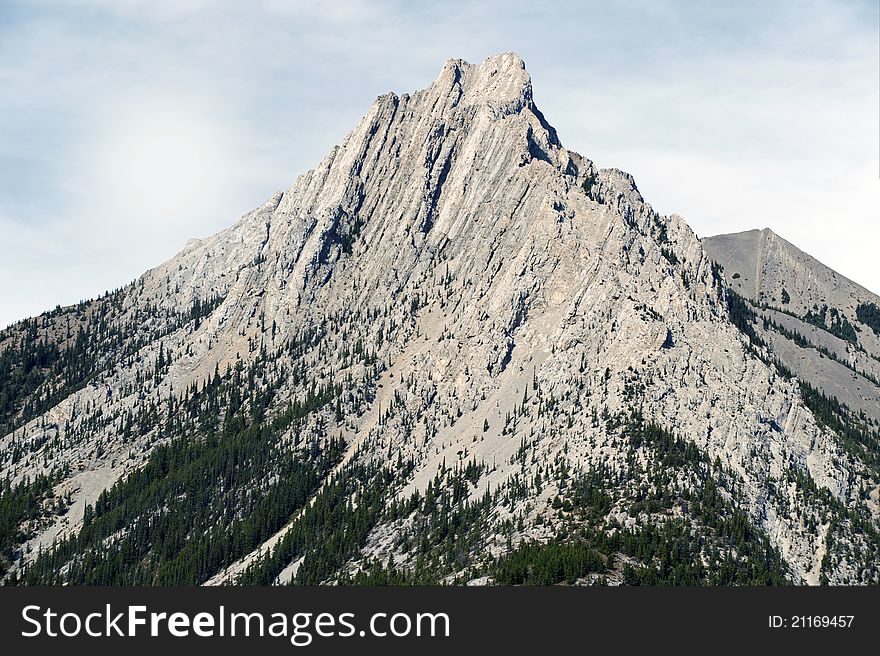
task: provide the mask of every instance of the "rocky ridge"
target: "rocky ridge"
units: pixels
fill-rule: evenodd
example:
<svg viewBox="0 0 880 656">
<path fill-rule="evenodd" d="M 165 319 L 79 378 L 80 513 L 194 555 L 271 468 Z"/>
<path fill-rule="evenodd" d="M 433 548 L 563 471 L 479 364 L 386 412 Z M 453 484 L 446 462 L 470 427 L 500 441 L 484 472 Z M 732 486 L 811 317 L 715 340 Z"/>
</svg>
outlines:
<svg viewBox="0 0 880 656">
<path fill-rule="evenodd" d="M 317 452 L 339 437 L 346 447 L 332 463 L 321 462 L 307 501 L 193 576 L 195 582 L 343 581 L 377 571 L 428 571 L 440 580 L 493 580 L 492 562 L 533 541 L 551 542 L 585 524 L 582 514 L 564 509 L 574 479 L 601 477 L 605 512 L 589 520 L 605 536 L 634 534 L 648 526 L 713 537 L 730 562 L 743 556 L 727 526 L 692 510 L 707 480 L 718 481 L 717 507 L 744 519 L 736 538 L 780 556 L 790 581 L 860 583 L 878 580 L 874 535 L 878 513 L 877 475 L 805 406 L 801 390 L 732 323 L 727 281 L 683 218 L 659 215 L 643 200 L 632 177 L 567 150 L 535 105 L 530 79 L 519 56 L 503 53 L 477 65 L 450 59 L 430 88 L 410 94 L 380 96 L 355 128 L 317 166 L 222 233 L 189 243 L 177 256 L 113 294 L 4 331 L 0 349 L 41 341 L 88 352 L 95 365 L 86 374 L 58 365 L 21 398 L 0 446 L 2 472 L 16 485 L 41 473 L 59 472 L 53 495 L 70 500 L 64 512 L 36 520 L 9 574 L 40 581 L 101 560 L 99 545 L 122 549 L 139 524 L 157 521 L 159 506 L 122 524 L 95 543 L 85 529 L 104 511 L 100 493 L 148 468 L 156 448 L 188 438 L 209 405 L 216 416 L 264 422 L 289 414 L 272 446 L 272 458 L 294 458 L 303 444 Z M 358 542 L 328 556 L 311 540 L 309 530 L 333 537 L 332 526 L 314 528 L 335 495 L 349 517 L 364 511 Z M 455 558 L 434 522 L 442 514 L 469 519 L 470 528 L 454 533 Z M 632 438 L 648 424 L 675 432 L 671 448 Z M 619 560 L 630 567 L 659 565 L 622 545 Z M 135 543 L 149 563 L 165 564 L 158 545 Z M 794 303 L 810 304 L 805 284 L 784 283 Z M 632 575 L 607 559 L 604 579 L 613 583 Z M 241 487 L 269 492 L 278 482 L 271 475 Z M 755 294 L 778 286 L 761 267 Z M 668 452 L 680 448 L 688 457 L 671 465 Z M 708 545 L 693 560 L 712 563 Z M 238 522 L 250 511 L 242 507 L 231 515 Z M 220 403 L 208 391 L 226 389 Z M 878 344 L 866 337 L 866 353 Z"/>
</svg>

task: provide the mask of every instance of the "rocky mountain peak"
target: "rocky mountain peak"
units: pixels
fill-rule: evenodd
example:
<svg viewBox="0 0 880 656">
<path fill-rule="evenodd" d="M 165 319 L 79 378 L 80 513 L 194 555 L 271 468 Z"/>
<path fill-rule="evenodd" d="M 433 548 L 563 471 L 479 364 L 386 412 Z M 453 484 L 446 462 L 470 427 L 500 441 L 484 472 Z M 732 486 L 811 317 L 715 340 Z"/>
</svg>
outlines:
<svg viewBox="0 0 880 656">
<path fill-rule="evenodd" d="M 532 105 L 532 91 L 531 78 L 526 70 L 524 61 L 514 53 L 505 53 L 490 57 L 479 64 L 472 64 L 460 59 L 448 59 L 431 89 L 443 93 L 450 93 L 457 89 L 461 94 L 460 103 L 464 106 L 485 104 L 501 115 L 512 114 Z"/>
<path fill-rule="evenodd" d="M 880 421 L 880 321 L 876 308 L 880 308 L 880 297 L 826 266 L 768 228 L 704 238 L 706 252 L 721 266 L 730 289 L 753 304 L 760 320 L 755 322 L 756 333 L 769 345 L 778 361 L 806 384 L 827 397 L 835 399 L 852 413 Z"/>
<path fill-rule="evenodd" d="M 862 524 L 878 506 L 873 475 L 805 407 L 796 383 L 780 374 L 733 322 L 728 286 L 683 218 L 660 215 L 644 201 L 629 173 L 602 168 L 564 147 L 533 101 L 531 81 L 520 57 L 503 53 L 476 64 L 449 59 L 432 85 L 418 92 L 380 96 L 350 133 L 319 164 L 226 230 L 196 243 L 112 296 L 51 314 L 0 341 L 25 364 L 53 355 L 46 343 L 78 349 L 50 376 L 33 376 L 13 392 L 7 434 L 0 439 L 0 473 L 18 482 L 45 472 L 68 471 L 58 489 L 71 499 L 69 513 L 49 520 L 29 538 L 24 560 L 39 560 L 27 576 L 79 578 L 66 549 L 45 557 L 53 542 L 75 534 L 101 493 L 118 480 L 117 498 L 146 500 L 125 517 L 172 517 L 179 544 L 199 544 L 246 528 L 222 526 L 222 517 L 238 516 L 259 528 L 192 572 L 176 566 L 138 574 L 157 581 L 337 581 L 382 562 L 408 568 L 429 560 L 435 579 L 470 575 L 521 544 L 593 532 L 597 544 L 623 544 L 638 535 L 698 536 L 689 570 L 698 583 L 726 557 L 743 563 L 724 582 L 876 580 L 878 573 L 850 554 L 867 554 Z M 189 476 L 149 464 L 155 447 L 188 450 L 178 461 L 239 462 L 233 482 L 199 479 L 205 504 L 181 502 L 159 512 L 143 494 L 121 492 L 141 479 L 125 477 L 142 468 L 163 477 Z M 99 518 L 88 557 L 111 557 L 133 537 Z M 291 494 L 302 457 L 315 459 L 308 504 Z M 473 527 L 452 546 L 426 528 L 445 507 L 437 535 L 447 536 L 450 525 Z M 145 538 L 111 577 L 148 558 L 155 545 Z M 310 511 L 341 503 L 339 519 L 324 525 Z M 350 498 L 366 511 L 357 530 L 346 526 Z M 339 538 L 347 544 L 342 562 L 320 551 Z M 825 520 L 848 503 L 860 514 Z M 318 527 L 319 534 L 298 546 L 290 540 Z M 719 518 L 736 517 L 734 535 Z M 619 561 L 612 552 L 596 566 Z M 638 567 L 653 573 L 651 557 Z"/>
</svg>

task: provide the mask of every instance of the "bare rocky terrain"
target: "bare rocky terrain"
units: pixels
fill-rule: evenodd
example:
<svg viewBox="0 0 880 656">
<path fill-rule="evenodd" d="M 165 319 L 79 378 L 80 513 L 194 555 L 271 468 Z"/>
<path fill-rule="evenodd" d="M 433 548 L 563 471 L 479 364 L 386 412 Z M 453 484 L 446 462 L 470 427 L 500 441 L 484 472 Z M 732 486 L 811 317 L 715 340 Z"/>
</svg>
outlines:
<svg viewBox="0 0 880 656">
<path fill-rule="evenodd" d="M 762 321 L 755 326 L 759 333 L 768 342 L 781 363 L 799 378 L 858 413 L 863 413 L 880 423 L 880 329 L 860 321 L 860 308 L 880 307 L 880 297 L 834 271 L 800 250 L 768 229 L 705 238 L 703 243 L 708 254 L 723 266 L 726 279 L 731 288 L 754 304 L 759 310 Z"/>
<path fill-rule="evenodd" d="M 878 581 L 877 357 L 880 337 L 856 317 L 858 305 L 878 299 L 767 232 L 700 240 L 680 216 L 660 216 L 641 196 L 632 177 L 567 150 L 535 104 L 530 78 L 520 57 L 504 53 L 477 64 L 450 59 L 428 89 L 379 96 L 356 127 L 314 168 L 226 230 L 206 239 L 192 241 L 176 256 L 115 293 L 16 324 L 0 334 L 4 421 L 0 449 L 6 500 L 24 496 L 40 475 L 49 482 L 29 493 L 41 510 L 18 512 L 5 557 L 8 583 L 608 583 L 869 583 Z M 803 379 L 850 408 L 829 411 L 804 391 Z M 765 317 L 803 335 L 807 346 L 762 325 Z M 836 327 L 832 307 L 858 332 L 854 342 Z M 826 330 L 801 318 L 826 306 Z"/>
</svg>

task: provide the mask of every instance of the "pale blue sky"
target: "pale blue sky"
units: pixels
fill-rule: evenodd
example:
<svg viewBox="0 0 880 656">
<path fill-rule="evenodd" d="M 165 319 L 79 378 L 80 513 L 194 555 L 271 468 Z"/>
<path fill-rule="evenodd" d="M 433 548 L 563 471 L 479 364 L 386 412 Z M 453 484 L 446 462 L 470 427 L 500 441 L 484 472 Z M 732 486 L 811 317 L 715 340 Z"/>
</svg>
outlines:
<svg viewBox="0 0 880 656">
<path fill-rule="evenodd" d="M 701 236 L 767 226 L 856 281 L 880 293 L 880 155 L 878 2 L 688 2 L 635 0 L 620 2 L 281 2 L 234 2 L 134 0 L 0 1 L 0 325 L 122 285 L 177 252 L 187 240 L 221 230 L 316 163 L 351 128 L 377 95 L 389 91 L 405 92 L 428 86 L 449 56 L 477 62 L 496 52 L 518 51 L 531 71 L 536 101 L 565 145 L 604 165 L 633 172 L 644 195 L 661 213 L 679 212 Z"/>
</svg>

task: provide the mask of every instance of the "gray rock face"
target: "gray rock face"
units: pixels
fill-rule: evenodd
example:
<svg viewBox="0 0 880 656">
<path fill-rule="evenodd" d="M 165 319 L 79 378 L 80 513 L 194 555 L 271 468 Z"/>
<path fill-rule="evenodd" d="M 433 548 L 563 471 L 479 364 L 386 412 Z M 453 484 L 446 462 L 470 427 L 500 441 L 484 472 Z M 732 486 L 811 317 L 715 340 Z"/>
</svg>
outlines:
<svg viewBox="0 0 880 656">
<path fill-rule="evenodd" d="M 880 307 L 880 297 L 837 273 L 800 250 L 768 229 L 705 238 L 703 242 L 709 256 L 724 267 L 725 277 L 730 287 L 761 308 L 761 316 L 769 322 L 756 325 L 756 329 L 769 344 L 777 359 L 795 375 L 823 393 L 838 400 L 856 413 L 863 413 L 876 422 L 880 422 L 880 332 L 859 319 L 858 307 Z"/>
<path fill-rule="evenodd" d="M 705 249 L 713 259 L 723 265 L 728 284 L 742 296 L 802 317 L 809 312 L 819 312 L 823 306 L 838 311 L 850 321 L 856 330 L 854 343 L 867 354 L 880 357 L 880 335 L 857 320 L 857 308 L 860 304 L 871 303 L 880 306 L 880 296 L 839 274 L 768 229 L 707 237 L 703 241 Z M 789 300 L 784 300 L 783 289 Z M 831 316 L 825 319 L 829 324 Z"/>
<path fill-rule="evenodd" d="M 9 450 L 14 442 L 40 445 L 15 462 L 4 460 L 2 474 L 18 480 L 67 462 L 72 474 L 59 487 L 74 497 L 72 510 L 46 527 L 26 546 L 30 554 L 79 528 L 85 504 L 140 464 L 163 438 L 159 429 L 123 439 L 120 416 L 150 398 L 158 403 L 160 418 L 169 412 L 168 400 L 226 368 L 273 352 L 272 374 L 304 367 L 322 384 L 351 379 L 365 392 L 341 399 L 337 412 L 315 410 L 299 431 L 316 435 L 342 435 L 349 446 L 345 461 L 412 463 L 394 497 L 421 490 L 447 465 L 473 460 L 486 466 L 469 491 L 472 499 L 535 477 L 552 482 L 528 486 L 528 502 L 492 507 L 476 551 L 495 555 L 528 538 L 547 539 L 556 531 L 549 505 L 560 491 L 549 476 L 548 462 L 582 471 L 601 466 L 622 473 L 634 466 L 611 418 L 640 409 L 645 417 L 675 431 L 734 476 L 749 519 L 779 550 L 797 581 L 865 582 L 878 576 L 858 563 L 867 546 L 848 521 L 830 522 L 836 507 L 851 508 L 876 522 L 878 487 L 868 471 L 804 405 L 798 385 L 755 356 L 729 317 L 724 287 L 700 241 L 680 216 L 660 216 L 642 198 L 631 175 L 602 168 L 564 147 L 533 101 L 530 79 L 519 56 L 503 53 L 477 65 L 450 59 L 430 88 L 410 94 L 380 96 L 359 123 L 320 164 L 223 232 L 198 240 L 109 300 L 94 301 L 119 325 L 146 308 L 153 319 L 132 330 L 144 340 L 45 413 L 0 439 L 0 450 Z M 823 300 L 851 314 L 855 306 L 814 285 L 815 272 L 769 270 L 748 246 L 710 248 L 731 253 L 725 271 L 742 270 L 742 293 L 760 297 L 785 286 L 798 309 Z M 363 557 L 412 561 L 395 540 L 405 527 L 389 519 L 372 528 L 364 550 L 346 566 L 356 572 Z M 213 583 L 229 582 L 284 537 L 283 531 L 211 579 Z M 212 297 L 220 304 L 197 324 L 177 325 L 165 318 Z M 378 366 L 354 363 L 345 354 L 356 342 L 367 346 Z M 820 501 L 786 478 L 794 470 L 824 493 Z M 627 512 L 624 493 L 611 512 L 625 526 L 641 517 Z M 292 377 L 282 385 L 285 400 L 303 398 L 303 386 Z M 173 353 L 172 363 L 154 375 L 148 368 L 161 353 Z M 307 334 L 310 346 L 295 354 L 289 345 Z M 521 518 L 521 527 L 503 536 L 498 526 Z M 827 283 L 847 295 L 848 282 L 838 276 Z M 865 337 L 865 352 L 877 355 L 879 341 Z M 830 525 L 836 557 L 827 558 Z M 280 578 L 293 576 L 299 563 L 291 563 Z M 56 319 L 46 319 L 46 330 L 59 330 Z M 67 439 L 80 426 L 86 434 Z"/>
</svg>

